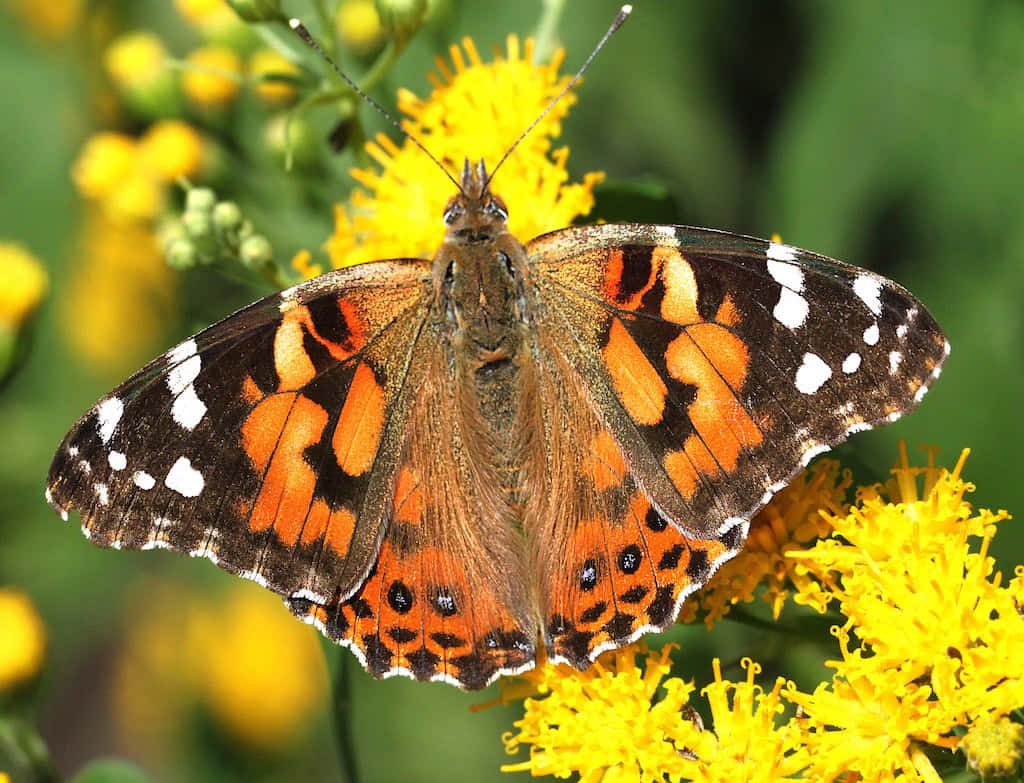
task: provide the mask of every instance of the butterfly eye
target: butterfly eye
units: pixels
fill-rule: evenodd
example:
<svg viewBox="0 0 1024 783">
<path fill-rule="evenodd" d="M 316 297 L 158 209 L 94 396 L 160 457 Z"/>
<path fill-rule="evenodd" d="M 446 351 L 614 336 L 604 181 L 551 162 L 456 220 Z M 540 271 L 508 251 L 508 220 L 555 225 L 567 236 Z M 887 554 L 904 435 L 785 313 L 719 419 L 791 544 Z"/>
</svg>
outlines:
<svg viewBox="0 0 1024 783">
<path fill-rule="evenodd" d="M 502 221 L 506 221 L 508 217 L 508 213 L 507 209 L 502 201 L 496 197 L 492 197 L 486 207 L 487 212 Z"/>
<path fill-rule="evenodd" d="M 457 204 L 453 204 L 445 210 L 443 218 L 446 225 L 451 225 L 462 215 L 463 211 L 461 207 Z"/>
</svg>

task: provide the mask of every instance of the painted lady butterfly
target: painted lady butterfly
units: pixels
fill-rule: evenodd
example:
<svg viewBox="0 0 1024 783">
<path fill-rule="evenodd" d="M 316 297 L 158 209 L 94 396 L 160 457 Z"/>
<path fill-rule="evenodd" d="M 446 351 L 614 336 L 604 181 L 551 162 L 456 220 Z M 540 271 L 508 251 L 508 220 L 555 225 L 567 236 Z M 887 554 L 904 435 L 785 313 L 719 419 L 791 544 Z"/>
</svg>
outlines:
<svg viewBox="0 0 1024 783">
<path fill-rule="evenodd" d="M 534 666 L 539 637 L 552 659 L 585 669 L 598 654 L 673 624 L 682 602 L 743 545 L 750 517 L 816 455 L 856 432 L 895 420 L 918 404 L 950 350 L 941 329 L 917 299 L 898 285 L 875 274 L 789 246 L 719 231 L 668 225 L 625 224 L 566 228 L 520 244 L 506 229 L 507 207 L 490 189 L 484 165 L 466 162 L 459 190 L 445 210 L 446 237 L 433 260 L 395 259 L 337 270 L 254 303 L 155 359 L 91 408 L 64 438 L 51 466 L 46 497 L 63 518 L 78 508 L 86 536 L 100 546 L 130 549 L 166 548 L 202 557 L 282 594 L 293 613 L 351 650 L 377 678 L 397 674 L 474 689 Z"/>
</svg>

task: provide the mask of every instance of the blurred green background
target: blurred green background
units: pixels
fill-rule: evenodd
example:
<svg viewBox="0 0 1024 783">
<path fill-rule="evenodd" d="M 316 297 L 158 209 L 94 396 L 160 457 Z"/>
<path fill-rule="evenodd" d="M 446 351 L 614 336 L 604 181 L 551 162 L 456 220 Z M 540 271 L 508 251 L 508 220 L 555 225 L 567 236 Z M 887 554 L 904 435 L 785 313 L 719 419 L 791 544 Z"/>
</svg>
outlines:
<svg viewBox="0 0 1024 783">
<path fill-rule="evenodd" d="M 861 434 L 838 451 L 862 484 L 882 478 L 896 455 L 896 439 L 939 445 L 950 464 L 963 446 L 973 449 L 965 474 L 976 483 L 975 504 L 1024 513 L 1024 487 L 1015 450 L 1024 435 L 1024 309 L 1024 5 L 1016 0 L 808 2 L 638 2 L 633 16 L 589 71 L 562 134 L 575 180 L 596 169 L 608 173 L 594 217 L 686 223 L 768 235 L 885 273 L 914 291 L 944 326 L 954 349 L 942 377 L 919 411 L 884 431 Z M 86 21 L 60 36 L 45 36 L 32 22 L 32 0 L 4 0 L 0 26 L 0 70 L 5 109 L 0 127 L 0 239 L 21 242 L 45 263 L 52 281 L 25 365 L 0 391 L 0 586 L 16 586 L 34 599 L 48 631 L 49 649 L 41 680 L 26 697 L 60 770 L 69 776 L 91 757 L 117 755 L 140 761 L 160 780 L 326 780 L 337 774 L 326 683 L 312 630 L 296 625 L 258 588 L 222 574 L 214 566 L 161 552 L 129 553 L 98 550 L 45 507 L 42 488 L 51 454 L 65 431 L 94 400 L 152 355 L 270 288 L 203 270 L 177 276 L 90 278 L 82 239 L 87 210 L 68 173 L 86 137 L 103 127 L 138 133 L 146 123 L 104 104 L 94 29 Z M 366 781 L 492 780 L 504 759 L 500 737 L 520 713 L 504 706 L 471 715 L 467 707 L 493 697 L 400 680 L 377 682 L 351 671 L 356 759 Z M 317 246 L 332 230 L 328 199 L 342 200 L 350 188 L 351 150 L 327 162 L 313 194 L 278 165 L 263 172 L 229 170 L 247 151 L 229 148 L 225 187 L 271 236 L 280 258 Z M 434 55 L 469 34 L 485 56 L 510 33 L 531 34 L 542 14 L 541 2 L 453 2 L 437 22 L 417 36 L 373 95 L 391 108 L 398 85 L 426 96 Z M 153 29 L 176 56 L 197 45 L 197 34 L 168 0 L 87 4 L 117 30 Z M 729 660 L 763 649 L 764 637 L 726 623 L 711 634 L 693 628 L 685 638 L 680 672 L 706 683 L 712 653 Z M 613 0 L 568 1 L 556 31 L 572 70 L 581 62 L 619 8 Z M 993 550 L 1005 572 L 1024 559 L 1024 536 L 1014 522 L 1004 525 Z M 265 114 L 241 112 L 232 132 L 244 147 L 260 147 Z M 242 616 L 269 638 L 263 651 L 245 654 L 230 646 Z M 210 693 L 210 672 L 237 662 L 239 693 Z M 821 656 L 793 648 L 789 676 L 815 671 Z M 75 339 L 104 322 L 103 345 L 88 360 Z M 284 722 L 261 710 L 260 691 L 289 706 Z M 295 0 L 284 5 L 289 14 L 312 17 L 311 3 Z M 341 54 L 358 77 L 372 59 Z M 189 117 L 213 137 L 224 131 L 213 120 Z M 384 124 L 364 110 L 360 117 L 372 131 Z M 235 704 L 243 716 L 217 713 L 223 703 Z"/>
</svg>

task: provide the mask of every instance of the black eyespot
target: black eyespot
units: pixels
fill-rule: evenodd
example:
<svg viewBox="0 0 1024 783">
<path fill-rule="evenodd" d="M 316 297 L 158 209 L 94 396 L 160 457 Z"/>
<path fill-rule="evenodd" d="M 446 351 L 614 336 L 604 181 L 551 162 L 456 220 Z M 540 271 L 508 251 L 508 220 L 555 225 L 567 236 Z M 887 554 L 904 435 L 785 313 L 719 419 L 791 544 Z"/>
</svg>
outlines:
<svg viewBox="0 0 1024 783">
<path fill-rule="evenodd" d="M 619 553 L 619 568 L 623 573 L 632 574 L 638 570 L 642 561 L 642 555 L 638 545 L 629 545 Z"/>
<path fill-rule="evenodd" d="M 444 617 L 450 617 L 457 613 L 458 609 L 455 600 L 446 587 L 441 587 L 437 592 L 433 599 L 434 609 L 438 614 Z"/>
<path fill-rule="evenodd" d="M 389 604 L 393 610 L 400 614 L 405 614 L 412 608 L 413 602 L 413 596 L 409 588 L 400 581 L 395 580 L 390 586 L 387 595 L 387 599 Z"/>
</svg>

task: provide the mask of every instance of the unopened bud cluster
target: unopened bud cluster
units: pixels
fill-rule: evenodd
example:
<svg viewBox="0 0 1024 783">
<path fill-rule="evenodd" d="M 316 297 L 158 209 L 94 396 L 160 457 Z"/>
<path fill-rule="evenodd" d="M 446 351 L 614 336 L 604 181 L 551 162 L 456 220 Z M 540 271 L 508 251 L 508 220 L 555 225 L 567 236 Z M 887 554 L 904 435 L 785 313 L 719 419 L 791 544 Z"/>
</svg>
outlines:
<svg viewBox="0 0 1024 783">
<path fill-rule="evenodd" d="M 237 204 L 230 201 L 218 201 L 214 192 L 207 188 L 190 188 L 187 193 L 185 207 L 178 225 L 172 227 L 165 249 L 167 262 L 173 269 L 181 271 L 223 260 L 238 260 L 247 268 L 258 272 L 273 262 L 273 251 L 266 237 L 256 232 L 250 220 L 245 218 Z"/>
</svg>

